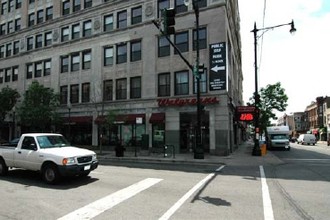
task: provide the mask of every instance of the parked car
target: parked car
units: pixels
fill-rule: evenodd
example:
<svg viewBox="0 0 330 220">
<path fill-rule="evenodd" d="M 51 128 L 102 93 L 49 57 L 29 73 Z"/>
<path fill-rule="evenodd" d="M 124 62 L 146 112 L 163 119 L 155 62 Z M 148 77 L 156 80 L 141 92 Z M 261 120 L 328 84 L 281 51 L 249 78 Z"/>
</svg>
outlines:
<svg viewBox="0 0 330 220">
<path fill-rule="evenodd" d="M 303 134 L 299 135 L 299 136 L 297 140 L 297 143 L 300 144 L 305 145 L 303 144 L 311 145 L 315 145 L 316 143 L 316 138 L 314 134 Z"/>
</svg>

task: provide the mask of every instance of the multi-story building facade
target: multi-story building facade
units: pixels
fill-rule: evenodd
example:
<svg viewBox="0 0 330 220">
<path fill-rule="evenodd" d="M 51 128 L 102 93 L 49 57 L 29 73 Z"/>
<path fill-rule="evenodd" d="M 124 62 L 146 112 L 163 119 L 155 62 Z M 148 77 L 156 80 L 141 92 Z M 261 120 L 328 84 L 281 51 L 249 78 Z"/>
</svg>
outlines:
<svg viewBox="0 0 330 220">
<path fill-rule="evenodd" d="M 176 8 L 176 33 L 170 37 L 187 61 L 193 65 L 196 58 L 196 41 L 195 12 L 192 5 L 186 6 L 183 0 L 138 0 L 134 1 L 102 0 L 1 0 L 0 35 L 0 89 L 7 86 L 18 90 L 20 94 L 24 93 L 33 81 L 37 81 L 46 87 L 54 89 L 60 96 L 61 105 L 58 110 L 63 120 L 62 126 L 55 128 L 77 144 L 98 145 L 102 135 L 102 144 L 111 145 L 117 142 L 128 143 L 133 140 L 148 149 L 164 143 L 174 145 L 177 151 L 183 152 L 194 148 L 196 129 L 196 80 L 188 65 L 183 61 L 170 44 L 151 21 L 160 21 L 162 8 Z M 202 115 L 202 140 L 204 151 L 212 154 L 223 155 L 230 153 L 241 140 L 240 127 L 234 117 L 235 106 L 242 105 L 242 89 L 241 46 L 238 5 L 237 0 L 199 0 L 199 39 L 200 63 L 204 64 L 205 69 L 200 78 L 200 95 L 203 108 Z M 103 123 L 105 116 L 114 111 L 114 124 L 109 128 Z M 15 135 L 27 131 L 22 127 L 15 127 Z"/>
</svg>

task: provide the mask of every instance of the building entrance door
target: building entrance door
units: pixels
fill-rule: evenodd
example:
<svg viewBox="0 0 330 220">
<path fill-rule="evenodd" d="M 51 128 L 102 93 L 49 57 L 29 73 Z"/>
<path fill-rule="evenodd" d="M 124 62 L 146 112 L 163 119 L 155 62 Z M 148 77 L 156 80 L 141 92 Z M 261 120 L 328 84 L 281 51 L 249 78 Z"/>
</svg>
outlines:
<svg viewBox="0 0 330 220">
<path fill-rule="evenodd" d="M 197 120 L 197 116 L 195 112 L 183 112 L 185 113 L 180 113 L 180 152 L 190 152 L 194 151 L 196 144 L 196 132 Z M 210 151 L 209 146 L 210 141 L 209 140 L 209 114 L 208 112 L 204 112 L 202 116 L 201 131 L 202 145 L 204 148 L 204 152 L 208 152 Z"/>
</svg>

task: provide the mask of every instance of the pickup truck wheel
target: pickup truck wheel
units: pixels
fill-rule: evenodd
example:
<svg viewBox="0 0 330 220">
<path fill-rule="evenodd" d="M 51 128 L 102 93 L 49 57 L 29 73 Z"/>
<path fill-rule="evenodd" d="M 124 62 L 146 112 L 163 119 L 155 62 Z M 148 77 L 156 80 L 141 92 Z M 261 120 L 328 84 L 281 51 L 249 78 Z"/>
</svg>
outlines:
<svg viewBox="0 0 330 220">
<path fill-rule="evenodd" d="M 0 159 L 0 176 L 3 176 L 7 174 L 8 172 L 8 168 L 5 163 L 3 159 Z"/>
<path fill-rule="evenodd" d="M 42 171 L 42 176 L 44 181 L 49 184 L 53 184 L 57 183 L 60 177 L 60 175 L 56 166 L 52 164 L 49 164 L 44 167 Z"/>
</svg>

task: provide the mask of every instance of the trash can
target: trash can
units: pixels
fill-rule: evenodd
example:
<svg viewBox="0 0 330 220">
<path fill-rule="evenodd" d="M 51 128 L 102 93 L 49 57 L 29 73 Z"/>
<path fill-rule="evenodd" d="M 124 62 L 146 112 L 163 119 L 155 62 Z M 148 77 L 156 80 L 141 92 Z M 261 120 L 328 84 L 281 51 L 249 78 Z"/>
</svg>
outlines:
<svg viewBox="0 0 330 220">
<path fill-rule="evenodd" d="M 261 144 L 261 156 L 262 156 L 266 155 L 267 151 L 267 149 L 266 144 Z"/>
<path fill-rule="evenodd" d="M 115 153 L 116 157 L 123 157 L 124 155 L 125 148 L 120 144 L 118 144 L 115 148 Z"/>
</svg>

